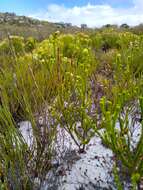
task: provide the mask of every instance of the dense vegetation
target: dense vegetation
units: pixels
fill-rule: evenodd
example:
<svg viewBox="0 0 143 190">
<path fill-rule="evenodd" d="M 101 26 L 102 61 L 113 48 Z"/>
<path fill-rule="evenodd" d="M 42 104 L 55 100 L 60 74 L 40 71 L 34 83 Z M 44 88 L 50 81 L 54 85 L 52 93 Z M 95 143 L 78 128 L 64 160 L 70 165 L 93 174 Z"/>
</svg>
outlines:
<svg viewBox="0 0 143 190">
<path fill-rule="evenodd" d="M 107 28 L 99 32 L 93 32 L 88 35 L 83 33 L 78 33 L 74 35 L 56 32 L 40 43 L 33 38 L 24 39 L 23 37 L 13 36 L 9 36 L 0 42 L 0 188 L 5 190 L 10 189 L 16 190 L 21 189 L 27 190 L 34 189 L 34 182 L 35 178 L 39 178 L 43 182 L 48 171 L 52 168 L 52 161 L 56 155 L 55 146 L 58 127 L 64 128 L 69 134 L 77 146 L 81 154 L 85 151 L 85 147 L 90 141 L 92 137 L 96 135 L 100 136 L 104 144 L 114 152 L 115 156 L 115 164 L 113 171 L 118 189 L 124 189 L 123 181 L 129 179 L 133 190 L 141 184 L 143 176 L 143 123 L 142 119 L 143 115 L 143 93 L 142 89 L 143 85 L 142 73 L 143 69 L 143 36 L 123 31 L 121 32 Z M 19 121 L 31 121 L 33 136 L 33 140 L 30 147 L 25 141 L 19 130 Z M 132 144 L 132 138 L 136 121 L 140 124 L 140 134 L 137 144 Z M 78 131 L 77 123 L 81 125 Z M 119 168 L 119 160 L 122 164 Z"/>
</svg>

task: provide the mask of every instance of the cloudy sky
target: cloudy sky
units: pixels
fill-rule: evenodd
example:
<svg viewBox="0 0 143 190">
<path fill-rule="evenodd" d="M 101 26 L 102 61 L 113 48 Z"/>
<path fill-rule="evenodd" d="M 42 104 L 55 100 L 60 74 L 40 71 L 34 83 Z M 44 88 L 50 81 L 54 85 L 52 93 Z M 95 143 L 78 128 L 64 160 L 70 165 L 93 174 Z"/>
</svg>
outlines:
<svg viewBox="0 0 143 190">
<path fill-rule="evenodd" d="M 66 22 L 71 23 L 74 25 L 79 25 L 83 23 L 87 24 L 90 27 L 96 27 L 101 26 L 107 24 L 119 24 L 126 23 L 130 25 L 136 25 L 143 22 L 143 0 L 0 0 L 0 12 L 14 12 L 18 14 L 18 15 L 22 15 L 31 16 L 39 19 L 46 20 L 54 22 Z"/>
</svg>

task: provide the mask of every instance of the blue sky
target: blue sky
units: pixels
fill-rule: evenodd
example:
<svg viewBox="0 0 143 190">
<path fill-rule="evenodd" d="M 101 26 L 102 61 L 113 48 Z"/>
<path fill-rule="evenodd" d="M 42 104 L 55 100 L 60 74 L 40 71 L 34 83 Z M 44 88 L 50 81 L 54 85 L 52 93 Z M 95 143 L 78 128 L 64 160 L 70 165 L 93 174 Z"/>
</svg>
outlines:
<svg viewBox="0 0 143 190">
<path fill-rule="evenodd" d="M 112 6 L 113 7 L 125 7 L 127 8 L 132 6 L 133 5 L 132 0 L 36 0 L 0 0 L 0 11 L 4 12 L 8 11 L 12 12 L 16 12 L 18 14 L 28 14 L 35 13 L 35 12 L 43 9 L 43 10 L 51 4 L 63 5 L 67 7 L 82 6 L 83 6 L 89 3 L 93 5 L 101 5 L 108 4 Z"/>
<path fill-rule="evenodd" d="M 66 22 L 70 22 L 75 25 L 79 25 L 85 23 L 92 27 L 101 25 L 109 23 L 110 24 L 116 24 L 127 23 L 131 25 L 135 25 L 142 22 L 143 18 L 143 0 L 59 0 L 4 0 L 0 0 L 0 12 L 14 12 L 19 15 L 25 15 L 44 20 L 48 20 L 54 22 L 59 22 L 61 21 Z"/>
</svg>

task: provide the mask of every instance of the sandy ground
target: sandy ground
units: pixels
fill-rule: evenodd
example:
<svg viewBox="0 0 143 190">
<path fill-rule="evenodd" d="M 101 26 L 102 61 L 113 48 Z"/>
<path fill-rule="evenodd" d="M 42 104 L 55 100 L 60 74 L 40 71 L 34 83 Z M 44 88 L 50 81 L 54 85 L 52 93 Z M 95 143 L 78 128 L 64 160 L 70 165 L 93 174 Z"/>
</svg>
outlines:
<svg viewBox="0 0 143 190">
<path fill-rule="evenodd" d="M 58 135 L 56 145 L 56 149 L 58 153 L 59 160 L 55 159 L 53 162 L 53 169 L 47 174 L 46 179 L 41 188 L 41 190 L 90 190 L 115 189 L 114 178 L 112 174 L 112 170 L 114 162 L 114 156 L 111 150 L 103 145 L 101 139 L 97 136 L 91 139 L 90 143 L 87 145 L 85 153 L 79 154 L 77 150 L 77 147 L 67 132 L 63 129 L 59 128 L 58 131 Z M 33 140 L 32 130 L 30 122 L 26 121 L 20 123 L 20 130 L 25 140 L 29 146 L 32 144 Z M 140 134 L 140 127 L 138 123 L 135 128 L 131 130 L 130 134 L 132 138 L 132 146 L 134 147 L 138 141 Z M 126 189 L 130 189 L 127 186 Z M 118 122 L 117 127 L 118 129 Z"/>
</svg>

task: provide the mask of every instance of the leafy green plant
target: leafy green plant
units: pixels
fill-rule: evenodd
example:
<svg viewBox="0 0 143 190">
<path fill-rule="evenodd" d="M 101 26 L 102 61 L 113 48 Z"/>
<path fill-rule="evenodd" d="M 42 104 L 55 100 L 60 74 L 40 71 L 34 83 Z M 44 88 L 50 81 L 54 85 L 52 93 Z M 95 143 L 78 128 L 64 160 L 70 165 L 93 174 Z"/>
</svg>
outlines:
<svg viewBox="0 0 143 190">
<path fill-rule="evenodd" d="M 130 32 L 114 30 L 109 27 L 91 34 L 79 33 L 73 35 L 69 34 L 62 34 L 58 31 L 54 33 L 42 42 L 38 43 L 32 38 L 25 40 L 21 37 L 15 36 L 10 36 L 0 43 L 0 155 L 1 159 L 0 166 L 0 174 L 1 176 L 0 187 L 4 189 L 8 189 L 10 185 L 16 189 L 31 189 L 34 184 L 34 179 L 38 178 L 40 182 L 44 181 L 46 175 L 52 166 L 52 160 L 56 156 L 55 147 L 57 132 L 57 126 L 65 129 L 78 147 L 80 152 L 84 152 L 86 146 L 95 135 L 96 132 L 101 138 L 104 144 L 110 148 L 116 156 L 116 166 L 113 170 L 118 189 L 124 188 L 122 183 L 124 178 L 129 176 L 134 188 L 141 181 L 143 173 L 143 164 L 142 160 L 143 154 L 143 140 L 142 121 L 140 124 L 141 133 L 136 146 L 132 146 L 132 134 L 131 127 L 134 128 L 135 123 L 134 110 L 139 109 L 141 118 L 143 117 L 143 110 L 142 89 L 143 85 L 142 74 L 142 36 L 135 35 Z M 30 121 L 34 141 L 30 148 L 20 133 L 17 125 L 22 121 Z M 103 53 L 102 48 L 104 44 L 108 44 L 110 50 Z M 91 115 L 91 110 L 94 101 L 95 113 Z M 119 178 L 122 173 L 123 179 Z M 119 168 L 119 161 L 122 163 Z"/>
</svg>

